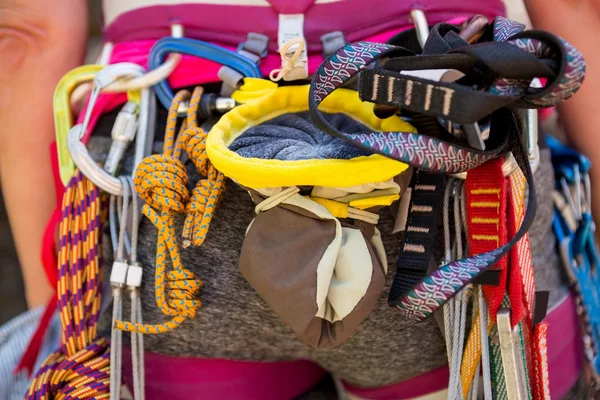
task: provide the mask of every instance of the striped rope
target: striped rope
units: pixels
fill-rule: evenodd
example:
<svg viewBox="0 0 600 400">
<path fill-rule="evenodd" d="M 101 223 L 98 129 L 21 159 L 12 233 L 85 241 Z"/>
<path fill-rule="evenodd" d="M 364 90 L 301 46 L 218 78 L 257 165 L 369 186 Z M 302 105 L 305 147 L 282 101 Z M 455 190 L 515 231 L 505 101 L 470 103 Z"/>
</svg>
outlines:
<svg viewBox="0 0 600 400">
<path fill-rule="evenodd" d="M 99 189 L 77 170 L 66 188 L 63 198 L 60 231 L 57 296 L 62 328 L 62 338 L 63 346 L 46 360 L 34 378 L 26 395 L 27 400 L 74 399 L 109 399 L 109 364 L 110 354 L 108 341 L 97 336 L 97 325 L 100 312 L 102 264 L 100 248 L 101 232 L 101 224 L 105 217 Z"/>
<path fill-rule="evenodd" d="M 154 334 L 167 332 L 175 328 L 188 318 L 193 318 L 202 303 L 197 297 L 203 282 L 183 266 L 180 255 L 175 232 L 174 219 L 177 213 L 187 213 L 183 231 L 183 247 L 193 244 L 199 246 L 204 242 L 215 209 L 224 187 L 224 176 L 210 164 L 205 149 L 207 134 L 196 124 L 196 112 L 202 93 L 202 88 L 196 88 L 190 99 L 190 93 L 184 90 L 177 93 L 170 108 L 165 135 L 163 154 L 153 155 L 144 159 L 137 169 L 134 180 L 136 191 L 145 202 L 142 211 L 158 229 L 155 281 L 156 302 L 160 310 L 166 315 L 172 316 L 171 320 L 164 323 L 152 324 L 143 324 L 117 320 L 114 324 L 116 328 L 127 331 Z M 188 178 L 186 170 L 180 159 L 184 150 L 204 179 L 200 179 L 190 194 L 188 187 Z M 176 140 L 177 117 L 179 105 L 189 99 L 188 115 Z M 168 257 L 172 262 L 172 271 L 166 271 Z"/>
</svg>

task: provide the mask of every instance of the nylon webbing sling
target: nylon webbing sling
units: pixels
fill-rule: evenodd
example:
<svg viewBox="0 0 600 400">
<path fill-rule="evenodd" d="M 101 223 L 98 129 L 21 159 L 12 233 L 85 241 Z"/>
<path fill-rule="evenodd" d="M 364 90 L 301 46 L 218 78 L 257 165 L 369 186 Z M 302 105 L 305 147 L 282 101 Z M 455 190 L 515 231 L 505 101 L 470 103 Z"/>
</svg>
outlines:
<svg viewBox="0 0 600 400">
<path fill-rule="evenodd" d="M 397 262 L 397 272 L 390 291 L 388 302 L 392 304 L 426 276 L 430 258 L 432 254 L 437 231 L 437 222 L 442 209 L 442 200 L 444 185 L 444 176 L 440 174 L 434 174 L 420 171 L 416 171 L 414 176 L 406 226 L 405 236 L 401 246 L 401 252 Z"/>
<path fill-rule="evenodd" d="M 390 157 L 427 171 L 447 173 L 457 173 L 469 170 L 510 150 L 530 183 L 531 173 L 519 133 L 520 128 L 512 112 L 504 107 L 538 107 L 556 103 L 571 96 L 581 84 L 585 70 L 585 63 L 574 48 L 560 39 L 544 32 L 531 31 L 512 35 L 506 43 L 492 42 L 460 47 L 447 54 L 413 56 L 408 50 L 388 45 L 362 42 L 348 45 L 325 60 L 313 78 L 309 100 L 311 115 L 316 125 L 325 132 L 348 141 L 361 148 Z M 360 98 L 380 104 L 387 104 L 428 115 L 443 116 L 450 120 L 464 124 L 471 124 L 492 113 L 491 133 L 485 151 L 477 150 L 438 138 L 405 132 L 378 132 L 359 134 L 348 134 L 338 131 L 326 121 L 318 110 L 318 105 L 331 92 L 360 72 Z M 415 285 L 409 293 L 394 302 L 395 307 L 409 318 L 420 320 L 428 317 L 441 305 L 477 276 L 499 260 L 525 233 L 531 224 L 535 210 L 535 189 L 530 185 L 530 199 L 524 221 L 517 233 L 507 244 L 490 252 L 455 261 L 441 267 Z M 492 83 L 499 78 L 531 80 L 540 76 L 549 78 L 545 88 L 531 93 L 529 88 L 520 88 L 499 94 L 483 92 L 460 83 L 442 83 L 400 74 L 401 69 L 455 68 L 465 73 L 464 82 L 483 76 Z M 457 28 L 441 23 L 433 32 L 447 43 L 458 43 Z M 365 67 L 382 56 L 390 57 L 383 68 L 370 69 Z M 519 69 L 499 59 L 498 55 L 506 52 L 519 62 Z M 534 55 L 527 49 L 534 49 Z"/>
</svg>

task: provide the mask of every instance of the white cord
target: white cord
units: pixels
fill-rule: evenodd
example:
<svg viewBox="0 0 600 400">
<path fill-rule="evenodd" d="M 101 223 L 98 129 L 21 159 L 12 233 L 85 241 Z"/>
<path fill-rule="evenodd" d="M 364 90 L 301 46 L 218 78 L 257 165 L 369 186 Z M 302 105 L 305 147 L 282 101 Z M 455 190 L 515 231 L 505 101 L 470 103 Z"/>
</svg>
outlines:
<svg viewBox="0 0 600 400">
<path fill-rule="evenodd" d="M 264 211 L 267 211 L 275 207 L 289 199 L 299 193 L 300 189 L 294 186 L 283 189 L 281 192 L 280 192 L 267 198 L 255 206 L 255 213 L 258 214 Z"/>
<path fill-rule="evenodd" d="M 137 196 L 135 193 L 133 181 L 131 177 L 127 177 L 125 180 L 132 193 L 132 224 L 131 247 L 129 272 L 134 273 L 139 272 L 139 277 L 128 277 L 127 284 L 130 291 L 131 309 L 131 321 L 133 324 L 142 323 L 142 319 L 141 298 L 139 288 L 141 284 L 141 267 L 137 262 L 137 250 L 139 235 L 140 209 Z M 132 356 L 132 361 L 134 392 L 134 398 L 137 400 L 143 400 L 145 395 L 144 347 L 143 334 L 136 332 L 131 332 Z"/>
<path fill-rule="evenodd" d="M 481 363 L 483 372 L 484 394 L 484 400 L 493 400 L 492 393 L 492 389 L 490 365 L 490 361 L 488 337 L 488 309 L 481 285 L 478 285 L 477 289 L 477 293 L 479 308 L 481 343 L 482 354 Z"/>
<path fill-rule="evenodd" d="M 134 90 L 138 90 L 150 87 L 155 85 L 170 76 L 182 59 L 182 54 L 175 53 L 170 55 L 166 61 L 156 68 L 139 77 L 128 79 L 124 78 L 116 81 L 103 89 L 104 92 L 124 92 Z"/>
<path fill-rule="evenodd" d="M 114 327 L 115 320 L 122 320 L 122 292 L 127 272 L 127 265 L 125 262 L 125 240 L 128 214 L 130 189 L 125 178 L 119 178 L 123 186 L 123 198 L 121 207 L 120 226 L 115 261 L 111 275 L 111 281 L 113 297 L 113 306 L 111 336 L 111 362 L 110 369 L 111 375 L 110 400 L 120 400 L 120 393 L 122 378 L 122 331 Z M 115 213 L 115 200 L 111 198 L 109 206 L 109 212 Z M 116 222 L 114 215 L 110 220 Z"/>
<path fill-rule="evenodd" d="M 464 333 L 466 326 L 466 317 L 467 303 L 461 300 L 463 294 L 461 291 L 456 297 L 449 300 L 444 307 L 444 327 L 449 366 L 450 370 L 449 390 L 448 399 L 453 400 L 462 399 L 462 384 L 460 378 L 460 368 L 462 361 L 462 354 L 464 342 Z M 443 216 L 444 226 L 445 264 L 455 258 L 461 258 L 463 253 L 462 242 L 462 234 L 460 212 L 460 205 L 458 193 L 461 187 L 460 184 L 453 179 L 449 179 L 444 194 Z M 454 226 L 456 235 L 455 246 L 455 254 L 453 254 L 451 247 L 451 243 L 449 209 L 449 204 L 452 193 L 454 196 Z"/>
</svg>

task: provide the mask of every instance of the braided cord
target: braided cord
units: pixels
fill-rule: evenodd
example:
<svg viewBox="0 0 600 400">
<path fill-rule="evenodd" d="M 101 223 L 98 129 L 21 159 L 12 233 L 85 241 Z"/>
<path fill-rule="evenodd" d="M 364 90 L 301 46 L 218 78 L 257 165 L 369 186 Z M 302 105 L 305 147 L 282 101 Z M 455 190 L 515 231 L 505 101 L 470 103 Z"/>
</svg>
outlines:
<svg viewBox="0 0 600 400">
<path fill-rule="evenodd" d="M 142 324 L 118 320 L 113 323 L 117 329 L 150 334 L 164 333 L 174 329 L 187 319 L 195 317 L 197 309 L 201 307 L 201 302 L 197 297 L 203 282 L 182 265 L 175 230 L 175 214 L 185 212 L 187 215 L 183 231 L 183 248 L 190 244 L 201 245 L 204 241 L 217 203 L 224 188 L 224 176 L 211 165 L 205 151 L 206 133 L 196 125 L 196 112 L 202 93 L 202 88 L 196 88 L 191 98 L 189 92 L 184 90 L 177 93 L 170 108 L 165 135 L 163 154 L 153 155 L 144 159 L 139 166 L 134 177 L 134 183 L 137 194 L 146 202 L 142 209 L 143 214 L 157 227 L 158 231 L 155 278 L 155 289 L 157 306 L 165 314 L 173 317 L 169 322 L 155 324 Z M 190 195 L 186 170 L 180 159 L 184 150 L 204 179 L 199 180 Z M 187 118 L 176 140 L 177 114 L 178 106 L 190 98 Z M 173 266 L 171 272 L 166 270 L 168 258 Z"/>
<path fill-rule="evenodd" d="M 102 338 L 97 338 L 97 325 L 100 311 L 102 264 L 100 256 L 100 227 L 103 220 L 103 203 L 100 198 L 100 191 L 77 170 L 66 188 L 62 205 L 62 217 L 59 230 L 60 234 L 58 276 L 57 294 L 61 320 L 63 345 L 58 351 L 48 357 L 34 378 L 26 395 L 26 399 L 109 399 L 109 383 L 110 379 L 109 366 L 110 354 L 108 341 Z"/>
</svg>

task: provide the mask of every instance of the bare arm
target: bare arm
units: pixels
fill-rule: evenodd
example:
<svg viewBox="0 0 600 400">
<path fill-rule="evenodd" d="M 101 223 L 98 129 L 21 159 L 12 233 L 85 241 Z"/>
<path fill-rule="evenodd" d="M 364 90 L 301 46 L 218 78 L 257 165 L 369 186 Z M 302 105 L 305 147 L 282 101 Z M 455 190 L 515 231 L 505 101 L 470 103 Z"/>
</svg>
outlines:
<svg viewBox="0 0 600 400">
<path fill-rule="evenodd" d="M 534 27 L 550 31 L 564 38 L 576 47 L 584 56 L 587 66 L 587 74 L 583 85 L 577 94 L 559 107 L 561 120 L 572 145 L 591 159 L 592 163 L 592 170 L 591 174 L 593 195 L 593 202 L 592 206 L 597 224 L 600 224 L 600 0 L 524 0 Z"/>
<path fill-rule="evenodd" d="M 40 248 L 44 227 L 55 205 L 53 184 L 48 145 L 54 140 L 54 129 L 52 107 L 53 92 L 57 82 L 65 72 L 80 64 L 84 55 L 87 31 L 86 0 L 0 0 L 0 180 L 25 282 L 28 305 L 32 307 L 46 303 L 51 295 L 51 289 L 44 274 L 40 258 Z"/>
</svg>

